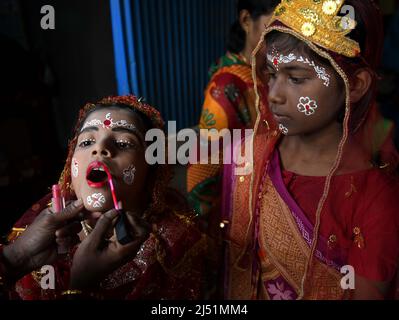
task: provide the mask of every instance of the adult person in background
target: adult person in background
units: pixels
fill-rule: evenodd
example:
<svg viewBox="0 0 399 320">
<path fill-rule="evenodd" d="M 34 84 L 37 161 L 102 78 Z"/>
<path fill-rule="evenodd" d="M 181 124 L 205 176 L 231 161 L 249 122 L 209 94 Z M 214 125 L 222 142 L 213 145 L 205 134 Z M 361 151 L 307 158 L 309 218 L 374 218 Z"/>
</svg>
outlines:
<svg viewBox="0 0 399 320">
<path fill-rule="evenodd" d="M 253 85 L 251 64 L 250 57 L 261 36 L 262 31 L 268 23 L 274 9 L 279 2 L 278 0 L 237 0 L 237 20 L 231 27 L 227 43 L 227 53 L 211 66 L 209 73 L 210 80 L 205 91 L 205 98 L 199 124 L 199 129 L 215 129 L 219 131 L 223 129 L 238 129 L 253 128 L 256 119 L 255 102 L 255 95 Z M 220 164 L 194 164 L 188 167 L 187 180 L 187 188 L 190 203 L 198 215 L 206 216 L 217 207 L 219 196 Z M 263 85 L 258 90 L 265 93 L 266 89 Z"/>
</svg>

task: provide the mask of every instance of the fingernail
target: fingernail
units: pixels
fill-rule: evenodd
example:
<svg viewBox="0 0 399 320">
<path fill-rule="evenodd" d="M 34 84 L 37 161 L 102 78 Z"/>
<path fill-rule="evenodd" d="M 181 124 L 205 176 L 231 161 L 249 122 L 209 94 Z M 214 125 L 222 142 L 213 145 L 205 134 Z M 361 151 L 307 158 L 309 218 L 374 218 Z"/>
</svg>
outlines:
<svg viewBox="0 0 399 320">
<path fill-rule="evenodd" d="M 104 216 L 108 217 L 106 218 L 110 218 L 112 219 L 118 215 L 120 213 L 117 210 L 113 209 L 109 211 L 104 214 Z"/>
<path fill-rule="evenodd" d="M 83 204 L 83 200 L 81 199 L 79 199 L 74 202 L 74 206 L 77 207 L 81 206 Z"/>
</svg>

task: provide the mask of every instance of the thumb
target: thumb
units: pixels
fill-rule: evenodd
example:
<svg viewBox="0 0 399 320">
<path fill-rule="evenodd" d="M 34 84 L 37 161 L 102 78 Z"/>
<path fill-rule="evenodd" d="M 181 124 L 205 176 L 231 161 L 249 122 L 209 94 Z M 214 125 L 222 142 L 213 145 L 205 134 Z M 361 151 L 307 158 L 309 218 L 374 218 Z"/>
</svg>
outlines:
<svg viewBox="0 0 399 320">
<path fill-rule="evenodd" d="M 70 204 L 63 210 L 59 213 L 54 214 L 54 218 L 55 218 L 57 222 L 61 223 L 66 222 L 73 219 L 77 217 L 83 208 L 84 206 L 83 201 L 84 200 L 80 199 L 76 201 L 75 201 Z"/>
<path fill-rule="evenodd" d="M 104 238 L 104 237 L 109 229 L 113 224 L 113 219 L 119 214 L 117 210 L 113 209 L 105 213 L 97 222 L 95 227 L 89 236 L 94 244 L 98 244 L 102 242 Z"/>
</svg>

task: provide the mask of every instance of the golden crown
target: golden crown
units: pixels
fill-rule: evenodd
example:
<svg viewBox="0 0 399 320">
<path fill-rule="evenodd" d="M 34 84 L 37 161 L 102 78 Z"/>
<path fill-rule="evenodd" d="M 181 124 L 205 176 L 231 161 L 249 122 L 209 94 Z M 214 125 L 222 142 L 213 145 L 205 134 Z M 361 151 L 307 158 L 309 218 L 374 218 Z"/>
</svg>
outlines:
<svg viewBox="0 0 399 320">
<path fill-rule="evenodd" d="M 336 15 L 340 12 L 345 0 L 282 0 L 275 10 L 272 21 L 278 20 L 288 27 L 304 36 L 317 45 L 348 57 L 357 57 L 360 53 L 360 48 L 359 43 L 345 36 L 349 33 L 356 27 L 356 21 L 349 17 L 349 15 L 343 17 Z"/>
</svg>

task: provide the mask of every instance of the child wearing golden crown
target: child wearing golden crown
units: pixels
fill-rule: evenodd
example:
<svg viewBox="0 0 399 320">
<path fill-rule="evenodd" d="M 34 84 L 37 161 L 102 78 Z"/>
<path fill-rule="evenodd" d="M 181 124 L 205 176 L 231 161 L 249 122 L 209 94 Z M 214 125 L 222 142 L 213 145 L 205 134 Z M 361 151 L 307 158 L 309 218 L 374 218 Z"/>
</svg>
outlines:
<svg viewBox="0 0 399 320">
<path fill-rule="evenodd" d="M 269 93 L 267 102 L 258 97 L 258 114 L 253 141 L 253 172 L 249 175 L 235 175 L 235 165 L 225 166 L 224 176 L 223 216 L 227 238 L 225 292 L 226 298 L 287 300 L 296 299 L 380 299 L 393 296 L 399 257 L 399 218 L 397 202 L 399 187 L 397 175 L 398 155 L 392 143 L 392 124 L 381 117 L 376 102 L 377 69 L 380 61 L 383 36 L 381 17 L 377 6 L 370 0 L 283 0 L 274 13 L 272 21 L 266 29 L 252 58 L 255 81 L 256 64 L 261 53 L 267 62 Z"/>
</svg>

